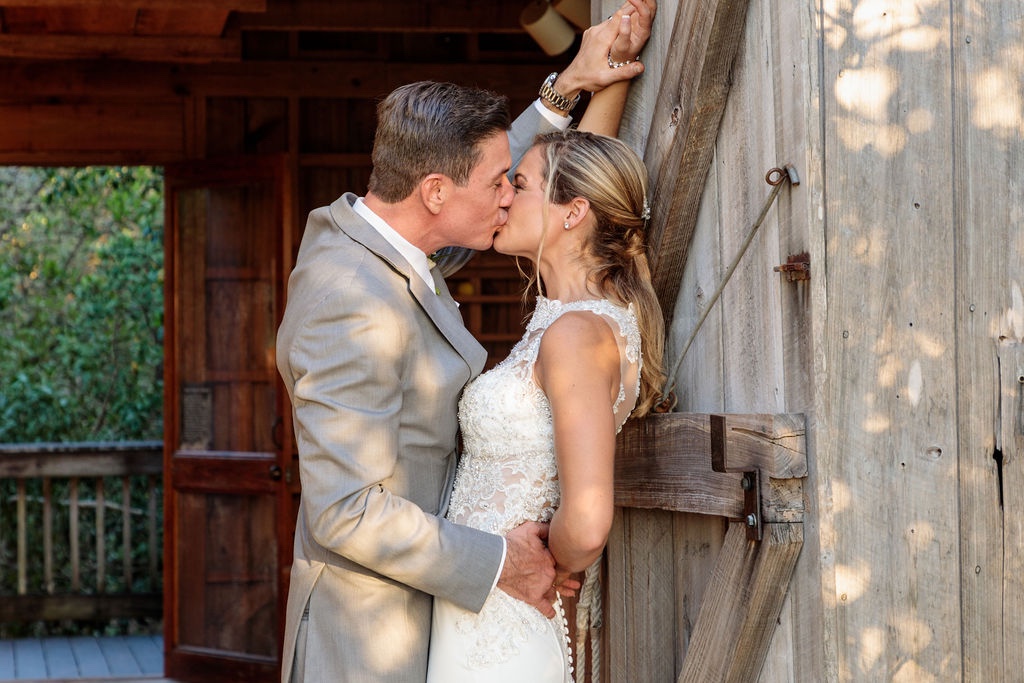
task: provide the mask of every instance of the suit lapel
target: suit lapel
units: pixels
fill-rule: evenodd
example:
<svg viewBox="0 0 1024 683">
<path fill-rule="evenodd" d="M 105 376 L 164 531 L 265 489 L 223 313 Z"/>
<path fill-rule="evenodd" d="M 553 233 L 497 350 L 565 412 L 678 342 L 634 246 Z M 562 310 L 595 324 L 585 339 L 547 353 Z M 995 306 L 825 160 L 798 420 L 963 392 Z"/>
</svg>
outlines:
<svg viewBox="0 0 1024 683">
<path fill-rule="evenodd" d="M 450 293 L 442 273 L 435 267 L 431 271 L 435 284 L 436 292 L 430 292 L 419 277 L 412 278 L 411 282 L 421 285 L 424 294 L 417 294 L 417 288 L 413 287 L 413 293 L 441 331 L 468 362 L 474 377 L 481 372 L 488 354 L 467 329 L 457 305 Z M 438 309 L 437 313 L 432 312 L 432 307 Z"/>
<path fill-rule="evenodd" d="M 331 204 L 331 213 L 340 228 L 388 265 L 391 270 L 405 279 L 410 293 L 435 326 L 469 365 L 474 376 L 480 373 L 486 360 L 486 351 L 466 328 L 457 306 L 450 294 L 442 275 L 437 268 L 432 269 L 435 287 L 433 292 L 404 257 L 381 235 L 351 208 L 356 196 L 351 193 L 347 193 Z"/>
</svg>

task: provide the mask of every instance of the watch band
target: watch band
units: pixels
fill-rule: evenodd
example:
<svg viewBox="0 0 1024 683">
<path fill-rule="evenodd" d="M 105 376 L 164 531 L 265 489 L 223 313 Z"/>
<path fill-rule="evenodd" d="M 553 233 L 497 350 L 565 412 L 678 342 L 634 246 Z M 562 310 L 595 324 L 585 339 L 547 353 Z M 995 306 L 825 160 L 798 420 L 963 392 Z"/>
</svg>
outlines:
<svg viewBox="0 0 1024 683">
<path fill-rule="evenodd" d="M 541 86 L 538 94 L 540 98 L 548 103 L 556 109 L 567 114 L 574 108 L 580 99 L 580 94 L 571 100 L 554 89 L 553 85 L 558 76 L 558 72 L 552 72 L 544 81 Z"/>
</svg>

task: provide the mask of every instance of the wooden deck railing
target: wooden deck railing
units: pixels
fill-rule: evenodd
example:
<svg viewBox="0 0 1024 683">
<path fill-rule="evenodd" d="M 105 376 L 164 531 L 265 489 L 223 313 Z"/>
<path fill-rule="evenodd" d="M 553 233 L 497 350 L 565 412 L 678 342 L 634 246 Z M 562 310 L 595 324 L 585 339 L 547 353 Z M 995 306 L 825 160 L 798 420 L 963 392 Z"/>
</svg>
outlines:
<svg viewBox="0 0 1024 683">
<path fill-rule="evenodd" d="M 110 443 L 0 444 L 0 579 L 0 623 L 63 620 L 105 621 L 117 618 L 159 617 L 162 612 L 162 442 L 116 442 Z M 15 556 L 16 571 L 11 571 L 11 555 Z"/>
</svg>

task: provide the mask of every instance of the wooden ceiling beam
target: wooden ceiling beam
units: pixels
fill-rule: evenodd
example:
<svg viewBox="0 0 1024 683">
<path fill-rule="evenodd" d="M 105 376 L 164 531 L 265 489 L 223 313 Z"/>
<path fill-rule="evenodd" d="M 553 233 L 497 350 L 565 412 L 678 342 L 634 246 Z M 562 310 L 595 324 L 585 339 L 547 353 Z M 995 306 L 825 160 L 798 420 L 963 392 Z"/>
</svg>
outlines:
<svg viewBox="0 0 1024 683">
<path fill-rule="evenodd" d="M 128 36 L 10 35 L 0 35 L 0 58 L 56 60 L 113 60 L 180 63 L 234 62 L 240 60 L 241 50 L 240 40 L 236 37 L 220 38 L 190 37 Z"/>
<path fill-rule="evenodd" d="M 27 8 L 79 8 L 153 10 L 174 10 L 178 11 L 213 10 L 248 12 L 262 12 L 266 10 L 267 0 L 12 0 L 0 4 L 0 9 L 8 7 Z"/>
<path fill-rule="evenodd" d="M 366 2 L 362 0 L 304 0 L 300 2 L 272 4 L 263 14 L 240 13 L 236 16 L 237 28 L 249 30 L 361 31 L 443 32 L 522 32 L 519 16 L 527 0 L 490 0 L 474 2 L 433 2 L 429 0 L 388 0 L 384 2 Z"/>
<path fill-rule="evenodd" d="M 51 101 L 57 98 L 68 101 L 97 99 L 172 98 L 194 95 L 244 97 L 259 92 L 268 97 L 370 98 L 385 94 L 401 84 L 431 78 L 485 87 L 520 101 L 535 98 L 539 84 L 552 69 L 549 64 L 522 64 L 513 69 L 504 64 L 361 62 L 252 62 L 175 65 L 73 60 L 37 62 L 21 61 L 0 61 L 0 102 Z"/>
</svg>

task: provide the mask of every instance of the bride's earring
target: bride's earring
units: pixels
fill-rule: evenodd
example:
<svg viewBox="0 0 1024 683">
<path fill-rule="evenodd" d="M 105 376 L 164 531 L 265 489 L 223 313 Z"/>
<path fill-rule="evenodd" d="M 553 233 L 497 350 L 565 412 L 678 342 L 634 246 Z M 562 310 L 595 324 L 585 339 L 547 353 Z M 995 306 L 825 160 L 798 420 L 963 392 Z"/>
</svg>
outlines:
<svg viewBox="0 0 1024 683">
<path fill-rule="evenodd" d="M 570 224 L 568 220 L 566 220 L 563 225 L 563 229 L 565 230 L 569 230 L 570 228 Z"/>
</svg>

